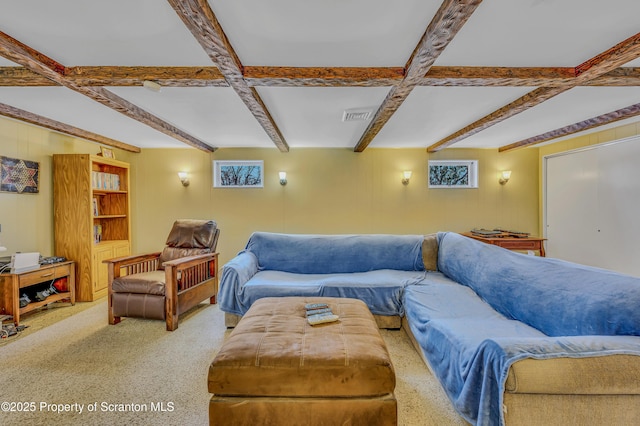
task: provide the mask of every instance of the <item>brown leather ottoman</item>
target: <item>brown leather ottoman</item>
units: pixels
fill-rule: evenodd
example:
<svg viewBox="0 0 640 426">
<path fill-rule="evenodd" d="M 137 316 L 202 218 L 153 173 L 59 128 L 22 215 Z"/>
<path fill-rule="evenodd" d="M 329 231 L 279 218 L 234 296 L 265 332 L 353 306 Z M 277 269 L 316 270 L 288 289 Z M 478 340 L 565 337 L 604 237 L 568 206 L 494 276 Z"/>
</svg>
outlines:
<svg viewBox="0 0 640 426">
<path fill-rule="evenodd" d="M 397 405 L 393 392 L 395 388 L 395 373 L 387 349 L 372 314 L 361 300 L 343 298 L 297 297 L 260 298 L 247 312 L 225 342 L 209 368 L 208 389 L 213 394 L 209 407 L 210 425 L 397 425 Z M 304 304 L 324 302 L 341 318 L 336 322 L 312 326 L 307 323 Z"/>
</svg>

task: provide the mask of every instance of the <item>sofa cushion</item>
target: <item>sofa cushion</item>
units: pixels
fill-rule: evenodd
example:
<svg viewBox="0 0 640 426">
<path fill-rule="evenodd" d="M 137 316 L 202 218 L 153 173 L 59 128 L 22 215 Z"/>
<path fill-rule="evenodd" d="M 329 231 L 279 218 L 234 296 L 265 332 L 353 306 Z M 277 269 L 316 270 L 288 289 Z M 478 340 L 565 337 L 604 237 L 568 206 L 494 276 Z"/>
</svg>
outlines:
<svg viewBox="0 0 640 426">
<path fill-rule="evenodd" d="M 600 335 L 640 335 L 640 279 L 614 272 L 554 259 L 529 256 L 477 241 L 455 233 L 439 234 L 438 269 L 450 278 L 471 288 L 495 309 L 507 317 L 524 322 L 551 336 Z"/>
<path fill-rule="evenodd" d="M 637 394 L 640 381 L 640 357 L 636 355 L 621 354 L 617 355 L 599 356 L 595 356 L 584 358 L 572 358 L 566 357 L 546 359 L 540 359 L 526 358 L 513 363 L 508 373 L 505 385 L 505 391 L 511 393 L 544 394 L 590 394 L 594 395 L 611 394 Z"/>
<path fill-rule="evenodd" d="M 420 282 L 425 276 L 425 271 L 412 271 L 380 270 L 356 273 L 332 274 L 300 274 L 287 272 L 266 270 L 258 272 L 244 284 L 237 297 L 239 304 L 243 309 L 241 315 L 259 299 L 266 297 L 306 296 L 341 297 L 360 299 L 365 302 L 373 314 L 390 316 L 403 315 L 404 311 L 401 298 L 405 287 Z"/>
<path fill-rule="evenodd" d="M 329 273 L 349 273 L 385 269 L 416 271 L 425 270 L 422 258 L 422 243 L 425 236 L 417 235 L 313 235 L 257 232 L 252 234 L 245 248 L 256 256 L 261 270 L 278 270 L 287 272 L 316 274 Z"/>
<path fill-rule="evenodd" d="M 424 236 L 422 247 L 422 257 L 424 266 L 426 270 L 431 271 L 437 271 L 438 244 L 437 234 L 433 233 Z"/>
</svg>

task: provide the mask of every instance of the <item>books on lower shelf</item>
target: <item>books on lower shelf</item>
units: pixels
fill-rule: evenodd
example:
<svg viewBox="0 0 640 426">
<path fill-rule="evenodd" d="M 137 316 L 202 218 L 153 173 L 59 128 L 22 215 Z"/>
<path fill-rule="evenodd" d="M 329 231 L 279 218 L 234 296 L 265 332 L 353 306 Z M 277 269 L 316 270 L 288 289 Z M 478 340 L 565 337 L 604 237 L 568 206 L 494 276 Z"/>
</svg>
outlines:
<svg viewBox="0 0 640 426">
<path fill-rule="evenodd" d="M 96 225 L 94 225 L 94 241 L 96 244 L 102 241 L 102 226 L 98 224 Z"/>
<path fill-rule="evenodd" d="M 113 190 L 120 190 L 120 175 L 116 174 L 102 172 L 92 171 L 92 189 Z"/>
</svg>

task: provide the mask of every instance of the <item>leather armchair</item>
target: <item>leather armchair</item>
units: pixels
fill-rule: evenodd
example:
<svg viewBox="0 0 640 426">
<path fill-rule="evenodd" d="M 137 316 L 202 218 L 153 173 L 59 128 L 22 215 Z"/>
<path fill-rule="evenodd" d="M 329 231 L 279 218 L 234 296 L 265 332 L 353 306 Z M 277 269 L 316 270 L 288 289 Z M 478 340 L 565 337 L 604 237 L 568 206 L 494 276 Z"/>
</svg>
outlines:
<svg viewBox="0 0 640 426">
<path fill-rule="evenodd" d="M 182 219 L 175 222 L 167 239 L 165 248 L 160 252 L 115 258 L 103 261 L 108 265 L 108 310 L 109 324 L 118 324 L 122 317 L 136 317 L 166 320 L 166 330 L 172 331 L 178 328 L 178 316 L 207 298 L 215 305 L 218 288 L 218 253 L 215 252 L 220 231 L 215 221 Z"/>
</svg>

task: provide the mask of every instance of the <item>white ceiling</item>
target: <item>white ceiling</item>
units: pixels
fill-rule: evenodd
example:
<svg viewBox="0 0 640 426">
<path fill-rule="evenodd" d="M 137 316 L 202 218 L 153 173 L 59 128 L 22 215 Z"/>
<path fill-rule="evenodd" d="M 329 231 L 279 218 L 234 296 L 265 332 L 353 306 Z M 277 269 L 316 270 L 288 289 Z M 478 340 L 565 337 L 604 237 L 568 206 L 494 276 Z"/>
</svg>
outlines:
<svg viewBox="0 0 640 426">
<path fill-rule="evenodd" d="M 243 66 L 313 67 L 404 67 L 440 5 L 442 0 L 327 0 L 321 1 L 279 0 L 208 0 L 211 7 Z M 0 31 L 66 66 L 172 66 L 211 67 L 215 65 L 168 2 L 159 0 L 113 0 L 102 2 L 79 0 L 23 0 L 2 3 Z M 531 67 L 574 67 L 640 32 L 640 2 L 636 0 L 484 0 L 435 62 L 434 66 Z M 105 88 L 213 147 L 275 147 L 274 143 L 232 87 L 166 87 L 158 94 L 142 87 L 107 87 Z M 343 110 L 368 107 L 375 112 L 389 92 L 390 87 L 278 87 L 256 86 L 257 92 L 290 148 L 315 147 L 354 148 L 370 122 L 341 122 Z M 416 86 L 372 141 L 370 147 L 427 147 L 528 93 L 536 87 L 468 87 Z M 183 147 L 187 145 L 65 87 L 0 87 L 0 102 L 141 148 Z M 640 87 L 577 87 L 450 146 L 454 147 L 496 148 L 625 107 L 640 103 Z M 0 56 L 0 67 L 19 66 Z M 623 65 L 640 67 L 640 58 Z"/>
</svg>

